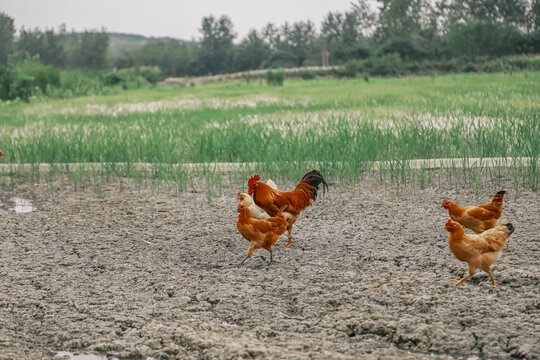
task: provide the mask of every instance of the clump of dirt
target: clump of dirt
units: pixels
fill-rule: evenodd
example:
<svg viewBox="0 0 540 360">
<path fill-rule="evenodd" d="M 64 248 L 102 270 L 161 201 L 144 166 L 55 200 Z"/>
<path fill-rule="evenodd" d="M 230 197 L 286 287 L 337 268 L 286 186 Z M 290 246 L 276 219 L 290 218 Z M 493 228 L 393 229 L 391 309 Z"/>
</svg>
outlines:
<svg viewBox="0 0 540 360">
<path fill-rule="evenodd" d="M 52 191 L 45 183 L 32 188 L 17 184 L 0 204 L 2 231 L 0 242 L 0 358 L 51 358 L 60 351 L 130 358 L 183 359 L 291 358 L 342 359 L 373 358 L 444 358 L 461 357 L 538 359 L 540 331 L 539 274 L 538 194 L 529 192 L 507 198 L 503 214 L 516 228 L 494 269 L 495 278 L 503 283 L 494 289 L 487 274 L 480 272 L 458 288 L 447 280 L 464 276 L 468 268 L 449 252 L 444 224 L 449 217 L 440 202 L 444 197 L 461 204 L 486 203 L 499 188 L 483 191 L 477 198 L 470 190 L 455 191 L 451 185 L 418 190 L 384 187 L 368 178 L 356 187 L 335 185 L 300 216 L 292 231 L 296 243 L 290 248 L 275 247 L 274 263 L 267 268 L 257 256 L 237 268 L 249 245 L 236 231 L 236 194 L 239 186 L 224 185 L 225 194 L 208 203 L 204 193 L 156 194 L 150 189 L 122 189 L 110 183 L 102 193 L 65 187 Z M 27 213 L 11 212 L 10 197 L 32 199 L 34 211 Z M 293 187 L 293 183 L 277 184 L 281 188 Z M 256 254 L 267 257 L 268 253 L 260 249 Z"/>
</svg>

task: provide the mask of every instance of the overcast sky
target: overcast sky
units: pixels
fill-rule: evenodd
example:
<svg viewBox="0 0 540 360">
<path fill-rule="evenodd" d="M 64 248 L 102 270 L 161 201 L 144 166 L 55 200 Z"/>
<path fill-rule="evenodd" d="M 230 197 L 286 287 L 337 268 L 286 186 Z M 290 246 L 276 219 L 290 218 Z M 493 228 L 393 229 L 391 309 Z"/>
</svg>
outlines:
<svg viewBox="0 0 540 360">
<path fill-rule="evenodd" d="M 352 0 L 194 0 L 190 1 L 178 0 L 0 0 L 0 12 L 4 12 L 14 19 L 17 30 L 22 26 L 26 28 L 56 28 L 65 22 L 68 30 L 100 29 L 104 27 L 110 32 L 117 32 L 137 34 L 148 36 L 167 36 L 187 40 L 200 38 L 199 28 L 203 16 L 212 15 L 216 16 L 227 15 L 231 18 L 236 32 L 242 39 L 252 27 L 259 30 L 267 23 L 271 22 L 280 25 L 287 21 L 291 22 L 310 19 L 319 27 L 322 20 L 329 11 L 345 11 L 350 9 Z"/>
</svg>

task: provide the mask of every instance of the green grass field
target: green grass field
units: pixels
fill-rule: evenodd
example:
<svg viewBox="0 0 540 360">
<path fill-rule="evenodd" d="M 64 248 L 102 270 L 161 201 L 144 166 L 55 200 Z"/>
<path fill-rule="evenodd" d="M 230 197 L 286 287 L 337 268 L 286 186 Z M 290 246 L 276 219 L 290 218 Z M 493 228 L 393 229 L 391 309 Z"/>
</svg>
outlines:
<svg viewBox="0 0 540 360">
<path fill-rule="evenodd" d="M 430 180 L 427 169 L 415 170 L 408 167 L 408 160 L 446 158 L 529 157 L 527 162 L 486 169 L 446 169 L 448 176 L 470 176 L 469 182 L 478 188 L 482 173 L 495 183 L 504 167 L 506 176 L 512 176 L 516 188 L 538 189 L 538 159 L 540 144 L 540 73 L 466 74 L 433 77 L 413 77 L 385 79 L 286 81 L 284 87 L 271 87 L 263 83 L 224 83 L 185 88 L 159 88 L 131 91 L 112 96 L 100 96 L 63 100 L 34 100 L 29 103 L 0 103 L 0 148 L 5 154 L 0 163 L 32 164 L 95 163 L 127 163 L 120 167 L 110 164 L 93 171 L 94 176 L 127 176 L 140 182 L 148 175 L 136 170 L 136 163 L 152 163 L 151 174 L 182 189 L 189 183 L 189 170 L 171 164 L 221 162 L 258 163 L 242 170 L 255 171 L 274 177 L 294 179 L 307 171 L 306 161 L 314 162 L 328 176 L 354 182 L 367 170 L 371 161 L 392 161 L 390 168 L 379 175 L 382 181 L 402 182 L 423 185 Z M 53 171 L 69 171 L 75 183 L 84 184 L 88 175 L 71 167 L 53 165 Z M 203 174 L 213 174 L 208 168 Z"/>
</svg>

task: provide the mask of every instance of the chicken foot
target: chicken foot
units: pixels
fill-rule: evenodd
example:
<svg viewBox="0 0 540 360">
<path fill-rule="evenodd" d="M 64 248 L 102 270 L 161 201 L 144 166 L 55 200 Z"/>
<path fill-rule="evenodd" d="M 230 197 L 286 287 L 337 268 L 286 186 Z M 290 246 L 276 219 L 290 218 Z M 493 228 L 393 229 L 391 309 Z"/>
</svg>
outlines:
<svg viewBox="0 0 540 360">
<path fill-rule="evenodd" d="M 466 276 L 460 280 L 458 280 L 452 279 L 448 281 L 456 282 L 455 285 L 456 286 L 460 284 L 463 284 L 463 282 L 473 276 L 476 272 L 476 267 L 473 265 L 469 265 L 469 274 L 470 275 Z"/>
<path fill-rule="evenodd" d="M 289 247 L 294 243 L 292 235 L 291 236 L 292 231 L 292 227 L 288 229 L 288 242 L 285 244 L 279 246 L 281 247 Z"/>
<path fill-rule="evenodd" d="M 456 286 L 460 284 L 464 285 L 463 284 L 463 282 L 469 278 L 473 276 L 474 275 L 469 275 L 465 277 L 460 280 L 454 279 L 450 279 L 449 281 L 453 282 L 457 282 L 454 285 Z"/>
<path fill-rule="evenodd" d="M 252 257 L 249 255 L 247 255 L 238 266 L 239 267 L 241 267 L 246 260 Z M 263 256 L 258 256 L 264 261 L 266 261 L 265 257 Z M 266 265 L 270 265 L 272 262 L 272 254 L 271 252 L 271 257 L 270 262 Z"/>
<path fill-rule="evenodd" d="M 489 267 L 486 269 L 483 270 L 486 271 L 490 276 L 492 283 L 494 287 L 498 285 L 498 284 L 502 284 L 500 282 L 496 282 L 494 278 L 494 276 L 492 272 L 490 267 Z"/>
</svg>

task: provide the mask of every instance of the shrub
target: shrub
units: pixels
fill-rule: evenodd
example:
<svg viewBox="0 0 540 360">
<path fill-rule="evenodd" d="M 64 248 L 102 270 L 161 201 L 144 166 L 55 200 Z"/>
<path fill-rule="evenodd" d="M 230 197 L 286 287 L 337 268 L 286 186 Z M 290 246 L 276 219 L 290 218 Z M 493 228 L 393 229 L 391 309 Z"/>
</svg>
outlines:
<svg viewBox="0 0 540 360">
<path fill-rule="evenodd" d="M 363 62 L 359 60 L 349 60 L 343 65 L 337 68 L 336 73 L 337 77 L 349 77 L 353 78 L 357 76 L 358 73 L 363 71 L 365 66 Z"/>
<path fill-rule="evenodd" d="M 0 65 L 0 100 L 14 100 L 18 98 L 24 101 L 28 101 L 32 94 L 34 87 L 34 78 L 13 70 L 11 67 L 4 67 Z"/>
<path fill-rule="evenodd" d="M 122 77 L 121 77 L 119 72 L 110 72 L 112 73 L 108 73 L 105 77 L 105 84 L 111 86 L 117 85 L 122 83 L 123 81 Z"/>
<path fill-rule="evenodd" d="M 274 71 L 272 69 L 268 69 L 267 72 L 267 83 L 268 85 L 277 86 L 283 86 L 285 75 L 285 74 L 283 69 L 279 69 Z"/>
<path fill-rule="evenodd" d="M 0 66 L 0 100 L 9 100 L 9 98 L 10 88 L 13 81 L 13 74 L 8 68 L 1 65 Z"/>
<path fill-rule="evenodd" d="M 149 83 L 154 83 L 158 81 L 162 78 L 162 74 L 158 67 L 143 67 L 141 68 L 136 68 L 122 69 L 115 72 L 108 73 L 105 78 L 105 84 L 109 86 L 114 86 L 118 85 L 125 89 L 134 89 L 141 88 Z"/>
<path fill-rule="evenodd" d="M 474 63 L 470 62 L 463 67 L 463 71 L 466 72 L 476 72 L 478 71 L 477 67 Z"/>
<path fill-rule="evenodd" d="M 395 53 L 399 54 L 401 58 L 409 61 L 414 60 L 419 60 L 425 58 L 427 55 L 427 51 L 418 44 L 412 40 L 404 38 L 395 38 L 389 40 L 382 44 L 378 51 L 380 55 L 392 54 Z"/>
<path fill-rule="evenodd" d="M 404 65 L 402 59 L 398 53 L 391 53 L 373 59 L 373 66 L 371 70 L 371 75 L 397 75 L 403 73 Z"/>
<path fill-rule="evenodd" d="M 310 80 L 316 78 L 316 73 L 313 71 L 306 70 L 302 70 L 300 74 L 302 79 L 306 80 Z"/>
<path fill-rule="evenodd" d="M 405 71 L 409 73 L 418 73 L 420 69 L 418 62 L 414 61 L 410 61 L 412 62 L 407 62 L 405 65 Z"/>
<path fill-rule="evenodd" d="M 43 65 L 39 59 L 39 55 L 34 57 L 26 57 L 26 59 L 15 66 L 17 72 L 27 77 L 23 82 L 30 81 L 32 85 L 38 87 L 42 93 L 45 93 L 48 87 L 58 87 L 60 84 L 60 71 L 51 65 Z"/>
<path fill-rule="evenodd" d="M 65 71 L 61 73 L 61 81 L 60 90 L 53 94 L 49 91 L 52 96 L 62 97 L 81 96 L 97 94 L 100 94 L 105 85 L 103 73 L 96 71 L 74 70 L 70 71 Z"/>
<path fill-rule="evenodd" d="M 518 56 L 512 56 L 501 59 L 506 63 L 515 68 L 523 70 L 529 70 L 536 71 L 540 70 L 540 55 L 530 55 L 532 56 L 524 55 Z"/>
<path fill-rule="evenodd" d="M 9 90 L 8 99 L 20 99 L 24 101 L 28 102 L 30 97 L 32 96 L 32 92 L 34 88 L 34 79 L 31 77 L 24 74 L 17 74 L 14 79 L 11 85 Z"/>
<path fill-rule="evenodd" d="M 504 70 L 504 63 L 502 59 L 496 59 L 485 63 L 482 67 L 482 71 L 490 73 L 499 72 L 503 72 Z"/>
<path fill-rule="evenodd" d="M 60 86 L 60 72 L 51 65 L 43 65 L 40 61 L 39 56 L 27 56 L 24 58 L 17 54 L 9 56 L 8 66 L 0 68 L 0 100 L 13 100 L 19 98 L 27 102 L 32 95 L 41 95 L 45 93 L 50 89 Z"/>
<path fill-rule="evenodd" d="M 157 66 L 142 66 L 137 69 L 138 74 L 147 81 L 152 84 L 155 84 L 160 81 L 164 80 L 164 75 L 161 69 Z"/>
</svg>

